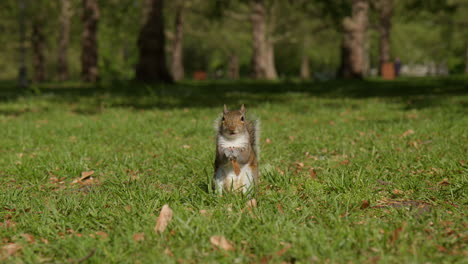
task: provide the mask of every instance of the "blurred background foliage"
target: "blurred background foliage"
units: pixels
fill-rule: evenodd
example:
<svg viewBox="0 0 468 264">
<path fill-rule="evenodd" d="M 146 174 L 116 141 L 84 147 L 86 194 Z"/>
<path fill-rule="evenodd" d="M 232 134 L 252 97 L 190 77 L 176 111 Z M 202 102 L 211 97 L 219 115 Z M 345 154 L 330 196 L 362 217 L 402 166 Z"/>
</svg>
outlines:
<svg viewBox="0 0 468 264">
<path fill-rule="evenodd" d="M 183 65 L 186 79 L 190 79 L 196 71 L 205 71 L 210 79 L 228 79 L 230 60 L 236 58 L 241 78 L 250 78 L 252 74 L 252 30 L 250 1 L 244 0 L 178 0 L 165 2 L 163 13 L 164 17 L 165 47 L 168 68 L 171 60 L 175 29 L 175 15 L 178 7 L 183 4 Z M 299 78 L 302 64 L 307 58 L 311 76 L 317 78 L 333 78 L 341 62 L 340 51 L 343 28 L 340 21 L 351 12 L 352 0 L 313 0 L 309 1 L 293 0 L 264 0 L 267 17 L 267 38 L 273 42 L 276 70 L 279 78 Z M 452 75 L 465 72 L 468 46 L 468 0 L 394 0 L 391 34 L 391 48 L 392 60 L 398 56 L 404 64 L 444 64 Z M 34 23 L 39 23 L 44 39 L 45 76 L 47 81 L 56 81 L 57 54 L 62 1 L 34 0 L 2 0 L 0 4 L 0 44 L 0 79 L 16 79 L 20 62 L 20 48 L 19 24 L 21 19 L 20 4 L 24 2 L 24 10 L 26 42 L 26 60 L 29 77 L 34 70 L 32 59 L 32 29 Z M 100 14 L 97 34 L 99 75 L 101 80 L 126 80 L 135 78 L 135 66 L 139 59 L 137 41 L 144 19 L 145 0 L 98 0 Z M 71 4 L 69 43 L 67 54 L 70 80 L 80 80 L 81 63 L 82 15 L 83 0 L 69 0 Z M 378 15 L 371 2 L 369 14 L 369 24 L 366 33 L 370 69 L 379 67 L 379 48 Z"/>
</svg>

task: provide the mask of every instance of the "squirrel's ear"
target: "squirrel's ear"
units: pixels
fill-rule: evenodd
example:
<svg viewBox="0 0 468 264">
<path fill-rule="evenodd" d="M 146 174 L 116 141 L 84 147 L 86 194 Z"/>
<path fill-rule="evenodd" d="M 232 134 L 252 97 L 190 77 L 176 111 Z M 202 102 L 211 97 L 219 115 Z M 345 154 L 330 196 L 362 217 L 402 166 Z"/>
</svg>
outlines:
<svg viewBox="0 0 468 264">
<path fill-rule="evenodd" d="M 228 113 L 228 110 L 226 104 L 224 104 L 224 108 L 223 113 L 226 114 Z"/>
<path fill-rule="evenodd" d="M 243 114 L 245 114 L 245 108 L 243 103 L 241 106 L 240 112 Z"/>
</svg>

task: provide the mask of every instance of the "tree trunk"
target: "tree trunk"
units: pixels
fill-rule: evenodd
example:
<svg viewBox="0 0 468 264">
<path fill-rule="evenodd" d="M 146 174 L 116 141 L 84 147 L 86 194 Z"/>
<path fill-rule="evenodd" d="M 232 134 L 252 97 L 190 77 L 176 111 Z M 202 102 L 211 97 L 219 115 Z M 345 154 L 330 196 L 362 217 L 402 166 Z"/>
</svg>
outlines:
<svg viewBox="0 0 468 264">
<path fill-rule="evenodd" d="M 45 36 L 43 30 L 43 18 L 34 18 L 32 21 L 32 32 L 31 36 L 32 52 L 32 56 L 34 72 L 33 79 L 36 82 L 41 82 L 45 81 L 46 77 L 45 68 L 45 57 L 44 53 L 45 45 Z"/>
<path fill-rule="evenodd" d="M 306 80 L 310 79 L 310 69 L 309 58 L 307 55 L 303 54 L 302 56 L 302 60 L 301 64 L 300 73 L 301 79 Z"/>
<path fill-rule="evenodd" d="M 468 74 L 468 40 L 465 44 L 465 74 Z"/>
<path fill-rule="evenodd" d="M 58 46 L 57 67 L 58 79 L 61 81 L 67 80 L 69 78 L 68 57 L 68 48 L 70 40 L 70 22 L 72 14 L 71 4 L 71 0 L 61 0 L 60 28 L 59 35 Z"/>
<path fill-rule="evenodd" d="M 363 68 L 363 76 L 365 77 L 369 76 L 370 72 L 371 64 L 371 57 L 370 59 L 371 53 L 371 35 L 368 33 L 371 33 L 367 31 L 365 35 L 364 44 L 364 48 Z"/>
<path fill-rule="evenodd" d="M 266 41 L 266 55 L 267 53 L 266 61 L 265 66 L 266 64 L 266 79 L 273 80 L 278 78 L 275 66 L 274 51 L 274 43 L 271 41 Z"/>
<path fill-rule="evenodd" d="M 265 10 L 263 0 L 253 0 L 251 5 L 252 11 L 251 18 L 252 26 L 253 48 L 252 66 L 253 70 L 253 78 L 258 79 L 262 79 L 266 78 L 266 59 L 267 55 L 265 49 L 266 44 L 265 35 L 266 28 L 265 15 Z"/>
<path fill-rule="evenodd" d="M 175 21 L 175 31 L 173 43 L 172 54 L 172 63 L 171 67 L 173 79 L 177 81 L 182 80 L 184 77 L 183 53 L 183 25 L 184 19 L 183 15 L 184 9 L 183 3 L 178 3 L 176 8 Z"/>
<path fill-rule="evenodd" d="M 339 72 L 340 77 L 347 78 L 363 78 L 364 74 L 364 44 L 368 21 L 368 13 L 369 5 L 367 0 L 352 0 L 352 17 L 346 17 L 343 21 L 343 40 L 341 50 L 341 66 Z"/>
<path fill-rule="evenodd" d="M 19 25 L 20 45 L 20 64 L 18 72 L 18 78 L 19 86 L 22 88 L 26 88 L 28 85 L 27 73 L 26 62 L 26 40 L 25 9 L 26 7 L 25 0 L 20 0 L 18 1 L 19 9 L 20 9 L 18 15 L 19 13 L 18 20 Z"/>
<path fill-rule="evenodd" d="M 393 14 L 393 0 L 381 0 L 377 2 L 377 7 L 379 15 L 379 23 L 378 27 L 379 35 L 379 65 L 380 63 L 379 71 L 381 76 L 383 64 L 391 61 L 391 53 L 390 42 L 391 26 L 392 26 L 391 22 Z"/>
<path fill-rule="evenodd" d="M 83 8 L 82 21 L 83 25 L 82 42 L 82 52 L 81 56 L 82 70 L 82 79 L 87 82 L 96 82 L 99 76 L 98 69 L 98 42 L 97 38 L 98 28 L 98 24 L 100 16 L 100 12 L 97 0 L 83 0 Z"/>
<path fill-rule="evenodd" d="M 237 55 L 237 54 L 232 53 L 229 58 L 229 62 L 228 77 L 232 80 L 238 80 L 239 78 L 239 59 Z"/>
<path fill-rule="evenodd" d="M 151 10 L 143 11 L 148 13 L 147 18 L 140 31 L 138 39 L 139 57 L 139 61 L 136 67 L 136 80 L 147 82 L 172 82 L 172 78 L 167 70 L 165 54 L 165 46 L 164 21 L 162 16 L 163 4 L 163 0 L 148 0 L 149 4 L 148 6 Z"/>
</svg>

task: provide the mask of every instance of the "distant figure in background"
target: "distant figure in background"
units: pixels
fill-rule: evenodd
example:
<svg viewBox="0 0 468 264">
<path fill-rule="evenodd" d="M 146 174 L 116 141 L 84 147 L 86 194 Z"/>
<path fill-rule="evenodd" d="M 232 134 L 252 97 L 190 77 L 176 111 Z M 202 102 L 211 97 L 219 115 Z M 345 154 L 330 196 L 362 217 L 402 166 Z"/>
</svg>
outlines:
<svg viewBox="0 0 468 264">
<path fill-rule="evenodd" d="M 401 61 L 399 57 L 396 57 L 394 64 L 395 76 L 398 77 L 399 77 L 400 73 L 401 65 Z"/>
</svg>

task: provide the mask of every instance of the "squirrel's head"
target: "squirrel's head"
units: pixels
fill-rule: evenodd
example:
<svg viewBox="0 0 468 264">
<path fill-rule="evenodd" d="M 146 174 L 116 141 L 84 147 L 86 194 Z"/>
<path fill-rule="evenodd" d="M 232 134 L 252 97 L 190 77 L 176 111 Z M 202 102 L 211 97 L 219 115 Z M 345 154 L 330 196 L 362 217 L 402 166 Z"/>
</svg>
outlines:
<svg viewBox="0 0 468 264">
<path fill-rule="evenodd" d="M 221 121 L 220 131 L 224 136 L 229 137 L 235 137 L 240 134 L 242 134 L 246 131 L 245 120 L 245 109 L 244 105 L 242 105 L 240 110 L 236 110 L 230 111 L 228 110 L 226 105 L 224 105 L 223 115 Z"/>
</svg>

